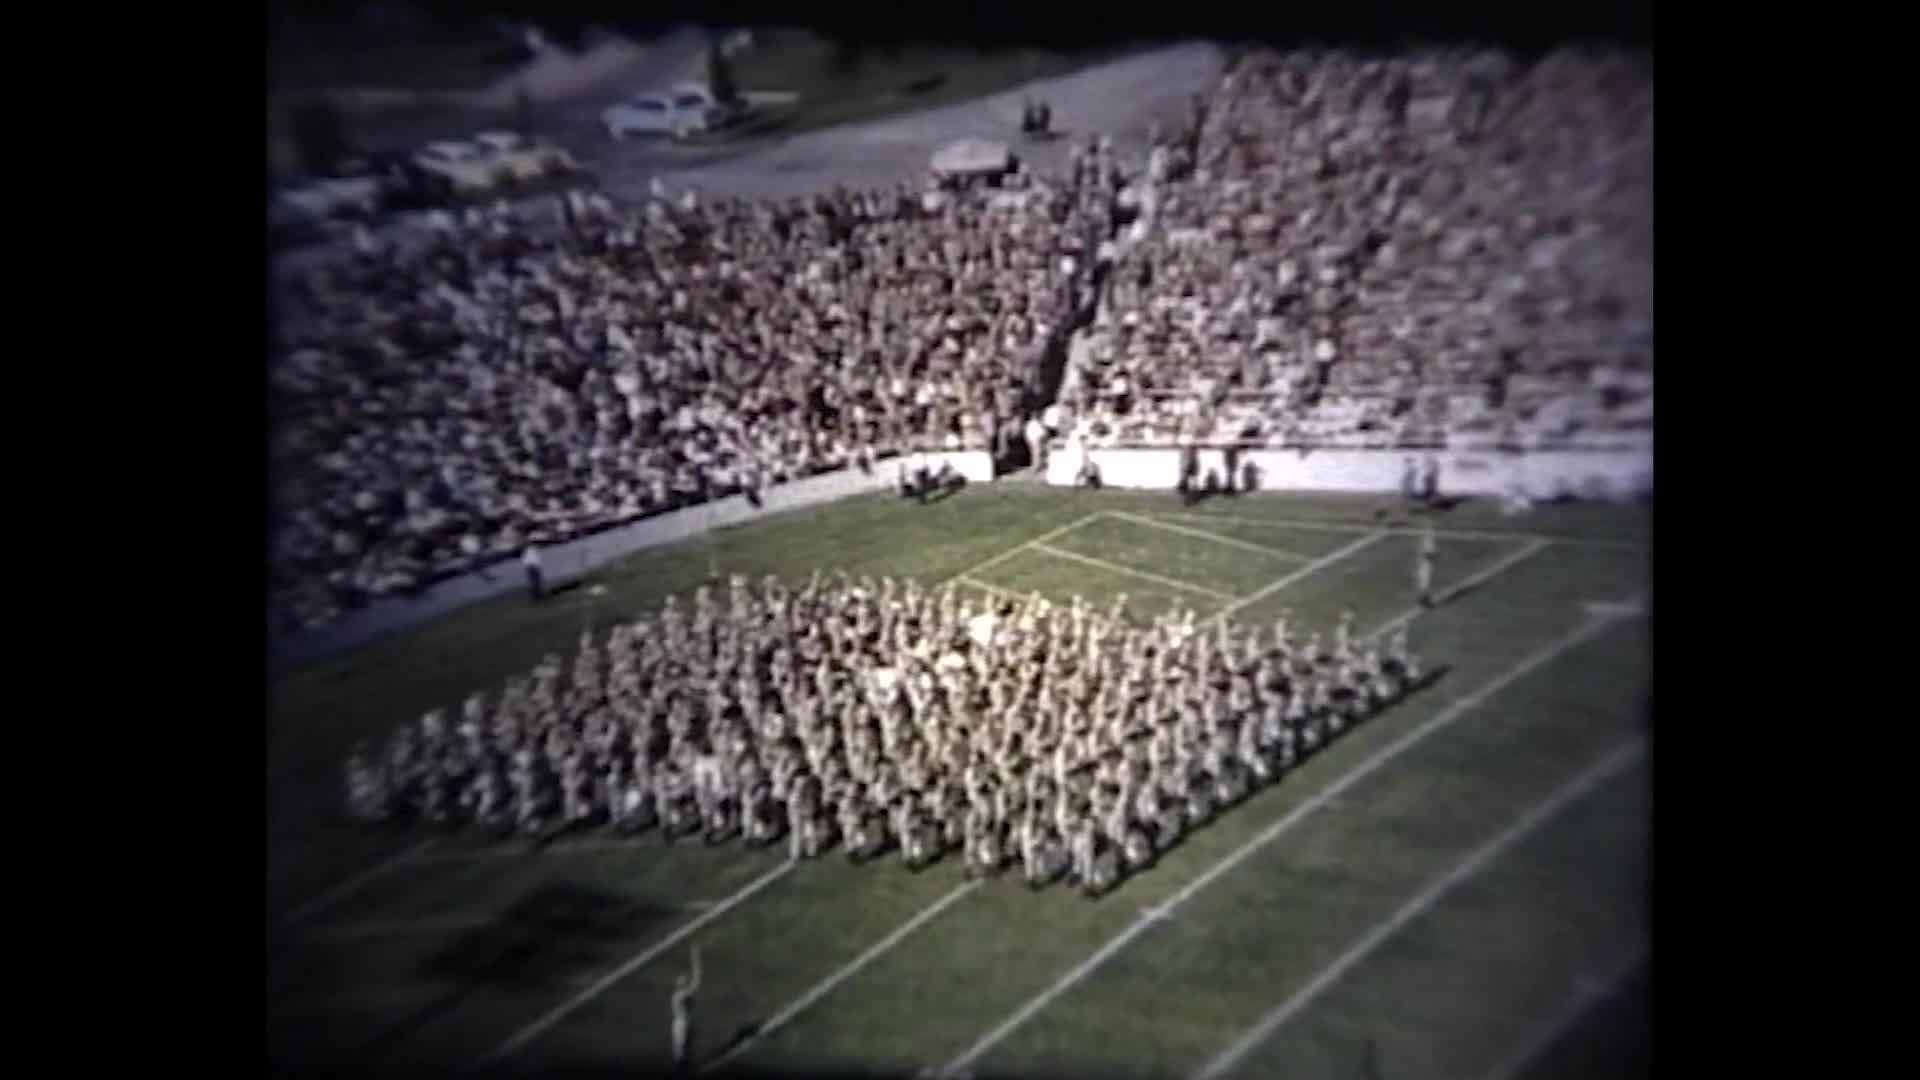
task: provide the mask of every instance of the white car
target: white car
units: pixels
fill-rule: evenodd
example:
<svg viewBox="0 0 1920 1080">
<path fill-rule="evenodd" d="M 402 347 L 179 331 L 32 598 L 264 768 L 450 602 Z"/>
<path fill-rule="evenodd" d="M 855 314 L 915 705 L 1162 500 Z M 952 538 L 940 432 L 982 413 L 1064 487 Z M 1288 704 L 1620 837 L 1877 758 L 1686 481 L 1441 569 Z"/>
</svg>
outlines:
<svg viewBox="0 0 1920 1080">
<path fill-rule="evenodd" d="M 473 138 L 473 143 L 492 160 L 497 181 L 529 182 L 567 174 L 578 169 L 577 164 L 565 150 L 549 144 L 529 139 L 515 132 L 483 132 Z"/>
<path fill-rule="evenodd" d="M 708 130 L 721 122 L 727 110 L 704 88 L 687 84 L 666 92 L 638 95 L 604 109 L 600 118 L 610 138 L 617 140 L 633 134 L 670 134 L 677 137 Z"/>
<path fill-rule="evenodd" d="M 429 144 L 414 155 L 412 163 L 439 195 L 479 195 L 491 191 L 497 183 L 492 154 L 478 144 L 454 141 L 442 141 Z"/>
</svg>

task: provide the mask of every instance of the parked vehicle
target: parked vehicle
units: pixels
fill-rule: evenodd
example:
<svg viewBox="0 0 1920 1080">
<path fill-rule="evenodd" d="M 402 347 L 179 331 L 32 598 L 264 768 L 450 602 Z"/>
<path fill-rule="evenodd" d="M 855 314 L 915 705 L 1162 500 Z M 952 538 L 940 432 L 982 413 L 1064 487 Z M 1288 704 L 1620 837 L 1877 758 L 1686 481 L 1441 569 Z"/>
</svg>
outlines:
<svg viewBox="0 0 1920 1080">
<path fill-rule="evenodd" d="M 484 195 L 492 191 L 496 185 L 496 172 L 492 155 L 476 143 L 447 140 L 427 144 L 412 157 L 412 165 L 422 176 L 429 190 L 439 197 L 458 197 Z"/>
<path fill-rule="evenodd" d="M 578 163 L 562 148 L 543 142 L 529 139 L 515 132 L 482 132 L 472 140 L 493 160 L 497 182 L 514 183 L 530 183 L 566 175 L 579 170 Z"/>
<path fill-rule="evenodd" d="M 706 88 L 695 84 L 683 84 L 668 91 L 637 95 L 604 109 L 600 118 L 610 138 L 619 140 L 631 135 L 671 135 L 677 138 L 719 127 L 732 117 L 734 110 L 716 101 Z"/>
</svg>

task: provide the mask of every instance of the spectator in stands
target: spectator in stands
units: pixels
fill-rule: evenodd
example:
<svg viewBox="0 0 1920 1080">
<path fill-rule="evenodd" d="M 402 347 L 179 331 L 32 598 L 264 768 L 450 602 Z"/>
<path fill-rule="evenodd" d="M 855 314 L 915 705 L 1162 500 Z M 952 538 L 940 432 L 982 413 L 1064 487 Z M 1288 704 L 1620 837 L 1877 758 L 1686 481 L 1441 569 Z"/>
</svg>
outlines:
<svg viewBox="0 0 1920 1080">
<path fill-rule="evenodd" d="M 529 599 L 534 602 L 540 601 L 545 596 L 545 585 L 541 554 L 537 544 L 529 543 L 524 549 L 521 559 L 528 584 Z"/>
<path fill-rule="evenodd" d="M 273 450 L 287 514 L 273 553 L 274 590 L 288 622 L 315 626 L 358 604 L 514 554 L 536 536 L 561 539 L 714 498 L 887 456 L 919 443 L 929 449 L 985 449 L 1010 422 L 1047 337 L 1072 315 L 1057 263 L 1106 212 L 1094 193 L 1042 180 L 1016 205 L 951 199 L 930 213 L 910 189 L 763 202 L 657 197 L 629 212 L 594 197 L 574 203 L 571 228 L 534 229 L 500 208 L 445 214 L 420 244 L 366 245 L 283 280 L 272 372 L 278 416 Z"/>
<path fill-rule="evenodd" d="M 1372 59 L 1333 53 L 1254 54 L 1241 61 L 1202 110 L 1190 142 L 1177 135 L 1159 149 L 1167 179 L 1153 184 L 1154 227 L 1120 253 L 1088 365 L 1069 376 L 1071 405 L 1105 420 L 1106 441 L 1170 444 L 1181 426 L 1198 425 L 1207 440 L 1388 447 L 1497 436 L 1506 422 L 1541 439 L 1613 438 L 1651 427 L 1651 72 L 1644 58 L 1622 53 L 1560 51 L 1527 66 L 1500 54 L 1454 50 Z M 1172 164 L 1190 145 L 1195 168 L 1184 181 Z M 1629 401 L 1605 389 L 1625 382 L 1638 387 Z"/>
</svg>

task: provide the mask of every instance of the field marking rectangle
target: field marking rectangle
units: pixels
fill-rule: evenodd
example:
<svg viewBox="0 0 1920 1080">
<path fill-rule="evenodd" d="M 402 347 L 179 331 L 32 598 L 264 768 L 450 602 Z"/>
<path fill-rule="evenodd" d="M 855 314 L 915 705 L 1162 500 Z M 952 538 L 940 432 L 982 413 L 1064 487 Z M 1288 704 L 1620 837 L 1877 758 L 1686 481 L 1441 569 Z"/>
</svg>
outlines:
<svg viewBox="0 0 1920 1080">
<path fill-rule="evenodd" d="M 1597 984 L 1579 987 L 1548 1024 L 1488 1072 L 1483 1080 L 1511 1080 L 1563 1038 L 1574 1026 L 1596 1006 L 1619 991 L 1623 984 L 1649 959 L 1650 951 L 1643 947 Z"/>
<path fill-rule="evenodd" d="M 1171 522 L 1158 520 L 1133 513 L 1116 511 L 1111 514 L 1113 518 L 1177 534 L 1200 539 L 1222 545 L 1303 563 L 1310 562 L 1313 557 L 1292 551 L 1255 543 Z"/>
<path fill-rule="evenodd" d="M 1384 530 L 1377 530 L 1319 558 L 1295 571 L 1228 605 L 1213 617 L 1223 621 L 1233 613 L 1270 596 L 1342 560 L 1387 537 L 1388 533 Z"/>
<path fill-rule="evenodd" d="M 1276 528 L 1290 528 L 1352 533 L 1379 530 L 1401 535 L 1421 535 L 1425 528 L 1408 525 L 1367 524 L 1306 519 L 1249 517 L 1244 515 L 1206 514 L 1172 511 L 1149 511 L 1146 516 L 1171 518 L 1187 524 L 1198 524 L 1209 520 Z M 1501 542 L 1544 540 L 1569 546 L 1642 553 L 1650 550 L 1650 544 L 1601 538 L 1561 536 L 1517 530 L 1466 529 L 1435 526 L 1436 538 Z"/>
<path fill-rule="evenodd" d="M 1044 544 L 1035 544 L 1032 550 L 1051 556 L 1081 563 L 1102 571 L 1119 575 L 1129 576 L 1174 588 L 1197 593 L 1225 601 L 1235 600 L 1234 595 L 1193 583 L 1156 574 Z"/>
<path fill-rule="evenodd" d="M 481 1071 L 501 1063 L 583 1006 L 629 975 L 718 918 L 794 868 L 795 862 L 789 858 L 679 927 L 658 942 L 648 947 L 531 1022 L 516 1030 L 492 1051 L 467 1066 L 463 1072 Z"/>
<path fill-rule="evenodd" d="M 736 1042 L 722 1054 L 700 1065 L 699 1072 L 709 1072 L 737 1058 L 753 1045 L 782 1028 L 837 987 L 896 946 L 915 930 L 981 885 L 981 880 L 973 880 L 955 887 L 851 961 L 799 996 L 758 1027 L 747 1037 Z"/>
<path fill-rule="evenodd" d="M 1025 551 L 1034 549 L 1066 535 L 1105 516 L 1105 512 L 1095 512 L 1076 519 L 1007 549 L 947 579 L 956 581 L 963 578 L 976 578 L 983 571 L 1015 557 Z"/>
<path fill-rule="evenodd" d="M 436 844 L 437 838 L 429 837 L 341 882 L 325 892 L 300 905 L 284 916 L 282 922 L 290 925 L 303 921 L 325 910 L 377 878 L 421 856 Z"/>
<path fill-rule="evenodd" d="M 1626 619 L 1596 616 L 1583 623 L 1579 628 L 1529 655 L 1499 676 L 1447 706 L 1441 712 L 1368 756 L 1346 773 L 1298 805 L 1198 876 L 1157 908 L 1160 913 L 1169 914 L 1323 806 L 1510 685 Z M 941 1070 L 948 1076 L 966 1069 L 1052 1003 L 1090 975 L 1161 919 L 1143 915 L 1040 993 L 1035 995 Z"/>
<path fill-rule="evenodd" d="M 1468 879 L 1476 875 L 1574 803 L 1640 760 L 1647 750 L 1644 736 L 1630 740 L 1575 777 L 1428 885 L 1326 965 L 1307 982 L 1196 1071 L 1189 1080 L 1215 1080 L 1237 1066 L 1249 1054 L 1300 1011 L 1419 916 Z"/>
</svg>

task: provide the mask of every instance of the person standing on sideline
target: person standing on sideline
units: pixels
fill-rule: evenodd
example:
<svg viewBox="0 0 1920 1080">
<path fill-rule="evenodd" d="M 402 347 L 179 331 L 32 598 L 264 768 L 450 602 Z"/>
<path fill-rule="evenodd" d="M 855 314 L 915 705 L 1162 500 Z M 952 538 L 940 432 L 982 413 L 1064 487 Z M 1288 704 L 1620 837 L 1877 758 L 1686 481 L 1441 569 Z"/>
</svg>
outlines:
<svg viewBox="0 0 1920 1080">
<path fill-rule="evenodd" d="M 540 552 L 537 544 L 530 542 L 524 550 L 521 559 L 527 580 L 530 601 L 538 603 L 544 596 L 544 577 Z"/>
<path fill-rule="evenodd" d="M 700 953 L 697 945 L 692 948 L 690 973 L 676 978 L 671 999 L 672 1020 L 671 1025 L 672 1051 L 676 1074 L 687 1075 L 691 1070 L 691 1044 L 692 1032 L 690 1012 L 691 1002 L 700 985 L 701 979 Z"/>
<path fill-rule="evenodd" d="M 1416 564 L 1416 585 L 1419 603 L 1422 608 L 1431 609 L 1436 605 L 1432 589 L 1434 568 L 1437 546 L 1437 540 L 1431 517 L 1429 518 L 1423 531 Z"/>
<path fill-rule="evenodd" d="M 1422 465 L 1420 479 L 1419 502 L 1431 510 L 1440 510 L 1440 461 L 1438 455 L 1428 453 Z"/>
</svg>

